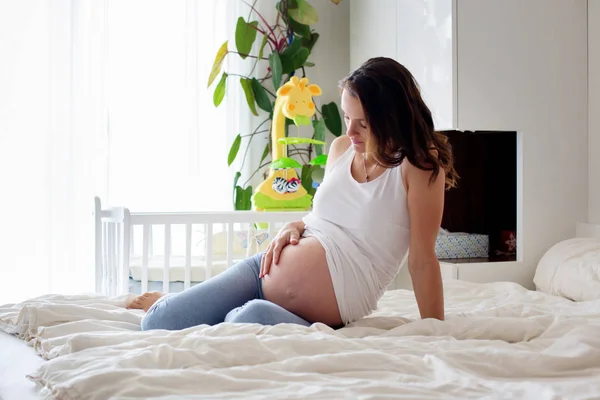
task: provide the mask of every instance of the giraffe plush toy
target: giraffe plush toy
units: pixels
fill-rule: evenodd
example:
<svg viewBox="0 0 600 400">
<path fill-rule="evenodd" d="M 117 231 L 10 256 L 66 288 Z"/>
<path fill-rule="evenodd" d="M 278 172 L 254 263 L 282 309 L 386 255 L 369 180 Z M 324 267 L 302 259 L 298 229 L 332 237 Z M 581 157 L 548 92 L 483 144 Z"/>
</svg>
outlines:
<svg viewBox="0 0 600 400">
<path fill-rule="evenodd" d="M 280 143 L 280 139 L 285 139 L 285 123 L 286 117 L 293 120 L 297 125 L 310 124 L 310 119 L 315 113 L 315 105 L 311 97 L 321 95 L 321 88 L 315 84 L 309 84 L 307 78 L 299 79 L 294 75 L 290 80 L 278 89 L 274 108 L 271 133 L 272 147 L 272 160 L 276 161 L 286 157 L 287 149 L 285 144 Z M 257 211 L 272 210 L 309 210 L 312 205 L 312 197 L 301 184 L 295 168 L 272 168 L 266 180 L 258 186 L 253 196 L 254 207 Z"/>
</svg>

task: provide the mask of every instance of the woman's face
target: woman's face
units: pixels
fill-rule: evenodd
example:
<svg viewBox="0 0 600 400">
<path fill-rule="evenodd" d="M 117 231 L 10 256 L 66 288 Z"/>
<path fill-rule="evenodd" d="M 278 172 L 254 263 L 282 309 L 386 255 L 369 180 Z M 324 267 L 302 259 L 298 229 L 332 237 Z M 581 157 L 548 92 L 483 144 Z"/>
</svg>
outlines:
<svg viewBox="0 0 600 400">
<path fill-rule="evenodd" d="M 368 126 L 360 100 L 352 95 L 349 91 L 344 89 L 341 98 L 341 106 L 346 128 L 346 134 L 351 140 L 355 151 L 361 153 L 365 153 L 367 148 L 366 144 L 370 134 L 370 130 Z"/>
</svg>

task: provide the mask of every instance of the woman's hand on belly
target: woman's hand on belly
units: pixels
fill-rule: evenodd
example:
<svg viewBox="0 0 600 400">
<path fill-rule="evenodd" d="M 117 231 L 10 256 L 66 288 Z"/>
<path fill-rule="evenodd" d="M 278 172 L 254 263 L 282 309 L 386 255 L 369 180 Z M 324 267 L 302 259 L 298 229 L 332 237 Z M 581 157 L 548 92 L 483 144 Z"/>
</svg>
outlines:
<svg viewBox="0 0 600 400">
<path fill-rule="evenodd" d="M 262 278 L 269 273 L 272 262 L 276 265 L 280 262 L 279 261 L 283 248 L 289 244 L 295 245 L 298 244 L 301 236 L 304 231 L 304 223 L 301 221 L 285 224 L 278 234 L 270 243 L 261 261 L 261 266 L 259 278 Z"/>
<path fill-rule="evenodd" d="M 322 322 L 331 326 L 341 325 L 341 320 L 331 277 L 327 263 L 325 251 L 318 240 L 314 237 L 300 238 L 298 245 L 286 246 L 282 252 L 280 263 L 270 266 L 270 274 L 265 276 L 262 280 L 262 286 L 264 298 L 283 307 L 310 322 Z"/>
</svg>

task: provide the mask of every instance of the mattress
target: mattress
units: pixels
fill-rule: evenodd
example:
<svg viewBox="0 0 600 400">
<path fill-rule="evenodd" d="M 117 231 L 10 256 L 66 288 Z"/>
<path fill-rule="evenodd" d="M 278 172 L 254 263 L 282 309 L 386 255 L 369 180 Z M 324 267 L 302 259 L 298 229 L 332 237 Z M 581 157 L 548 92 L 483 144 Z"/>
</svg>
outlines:
<svg viewBox="0 0 600 400">
<path fill-rule="evenodd" d="M 17 373 L 17 377 L 27 373 L 32 380 L 45 387 L 50 399 L 81 400 L 116 398 L 256 399 L 309 398 L 313 399 L 404 398 L 434 399 L 507 398 L 550 400 L 567 398 L 573 400 L 600 398 L 600 301 L 575 302 L 562 298 L 528 290 L 514 283 L 478 284 L 455 280 L 445 282 L 446 321 L 420 319 L 413 291 L 393 290 L 386 292 L 372 315 L 336 330 L 319 323 L 309 327 L 287 324 L 264 326 L 253 324 L 221 324 L 214 326 L 199 326 L 173 332 L 160 330 L 140 332 L 139 324 L 144 312 L 124 308 L 134 296 L 129 295 L 112 298 L 95 295 L 66 296 L 50 295 L 10 307 L 0 307 L 0 329 L 13 331 L 28 339 L 38 353 L 48 360 L 33 371 L 31 365 Z"/>
<path fill-rule="evenodd" d="M 233 235 L 232 252 L 232 264 L 258 252 L 265 251 L 269 243 L 269 232 L 252 229 L 250 230 L 236 230 Z M 211 277 L 224 271 L 227 267 L 228 238 L 226 232 L 218 232 L 213 235 L 212 248 Z M 183 282 L 185 278 L 186 257 L 182 254 L 185 249 L 180 245 L 185 242 L 185 237 L 179 237 L 173 232 L 174 253 L 169 260 L 169 282 Z M 203 282 L 207 277 L 207 264 L 205 256 L 192 253 L 191 260 L 191 282 Z M 148 281 L 163 281 L 164 257 L 161 253 L 148 258 Z M 130 266 L 130 277 L 137 281 L 142 281 L 142 264 L 141 249 L 137 249 L 131 257 L 129 262 Z M 198 243 L 199 248 L 203 248 L 206 244 L 203 238 Z M 154 244 L 159 246 L 163 237 L 157 237 L 158 242 Z M 193 251 L 199 250 L 195 247 Z M 202 255 L 205 250 L 201 250 Z"/>
<path fill-rule="evenodd" d="M 129 293 L 142 294 L 142 287 L 141 282 L 130 278 L 129 281 Z M 162 281 L 148 281 L 148 290 L 146 291 L 152 292 L 154 291 L 159 292 L 163 292 L 164 290 Z M 168 293 L 176 293 L 180 292 L 184 290 L 184 282 L 174 282 L 170 281 Z M 192 281 L 189 286 L 193 286 L 201 282 L 196 282 Z"/>
<path fill-rule="evenodd" d="M 15 336 L 0 331 L 0 399 L 5 400 L 27 400 L 40 398 L 40 389 L 37 384 L 26 378 L 26 375 L 34 372 L 45 362 L 34 349 Z"/>
<path fill-rule="evenodd" d="M 185 279 L 185 256 L 173 256 L 170 258 L 169 279 L 170 282 L 183 282 Z M 153 256 L 148 258 L 148 280 L 162 283 L 164 270 L 164 256 Z M 191 258 L 191 281 L 196 282 L 200 282 L 206 279 L 206 262 L 204 257 L 195 256 Z M 132 257 L 130 261 L 130 275 L 133 280 L 138 281 L 142 281 L 142 261 L 141 257 Z M 225 259 L 217 259 L 211 262 L 211 276 L 214 276 L 224 271 L 227 267 L 227 263 Z M 241 258 L 233 258 L 232 264 L 241 260 Z"/>
</svg>

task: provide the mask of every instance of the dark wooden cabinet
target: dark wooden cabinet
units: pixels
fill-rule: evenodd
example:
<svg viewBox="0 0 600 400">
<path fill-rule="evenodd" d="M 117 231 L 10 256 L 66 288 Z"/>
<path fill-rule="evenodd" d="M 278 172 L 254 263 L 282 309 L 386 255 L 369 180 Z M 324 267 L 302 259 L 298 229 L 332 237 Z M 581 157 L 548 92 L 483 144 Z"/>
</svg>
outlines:
<svg viewBox="0 0 600 400">
<path fill-rule="evenodd" d="M 442 228 L 452 232 L 460 232 L 484 234 L 489 236 L 489 261 L 514 259 L 513 251 L 509 251 L 506 243 L 512 235 L 516 235 L 517 219 L 517 133 L 500 131 L 443 131 L 452 146 L 455 160 L 455 167 L 460 177 L 457 187 L 446 191 Z"/>
</svg>

